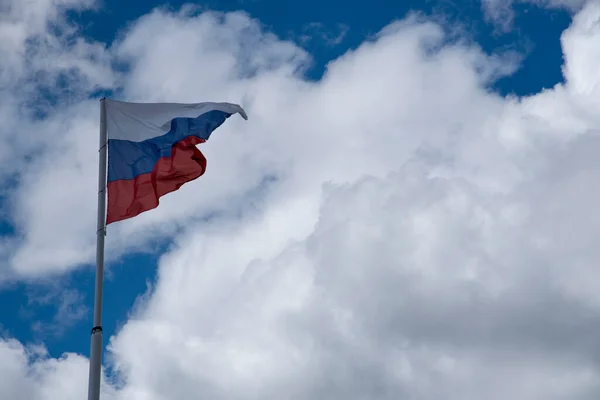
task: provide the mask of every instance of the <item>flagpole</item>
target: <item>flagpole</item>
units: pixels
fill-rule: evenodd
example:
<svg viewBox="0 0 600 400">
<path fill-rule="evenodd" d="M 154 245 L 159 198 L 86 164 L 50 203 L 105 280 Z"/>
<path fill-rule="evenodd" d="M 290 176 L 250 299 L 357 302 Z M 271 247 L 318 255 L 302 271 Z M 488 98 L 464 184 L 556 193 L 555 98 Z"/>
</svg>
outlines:
<svg viewBox="0 0 600 400">
<path fill-rule="evenodd" d="M 96 269 L 93 325 L 91 335 L 88 400 L 99 400 L 100 394 L 102 356 L 102 305 L 103 285 L 104 253 L 106 229 L 106 185 L 107 163 L 107 138 L 106 117 L 105 98 L 100 99 L 100 134 L 98 195 L 97 226 Z"/>
</svg>

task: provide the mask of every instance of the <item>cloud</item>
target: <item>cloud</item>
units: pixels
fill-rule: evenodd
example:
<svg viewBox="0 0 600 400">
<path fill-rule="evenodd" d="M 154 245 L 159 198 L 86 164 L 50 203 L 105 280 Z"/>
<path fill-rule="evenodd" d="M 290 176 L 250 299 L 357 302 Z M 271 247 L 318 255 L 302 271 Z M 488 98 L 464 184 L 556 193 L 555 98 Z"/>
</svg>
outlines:
<svg viewBox="0 0 600 400">
<path fill-rule="evenodd" d="M 462 44 L 438 47 L 444 36 L 437 26 L 409 21 L 391 25 L 375 40 L 331 63 L 322 83 L 299 82 L 295 92 L 289 86 L 278 102 L 272 99 L 283 90 L 257 88 L 249 111 L 262 128 L 248 127 L 270 139 L 251 146 L 287 160 L 270 165 L 291 165 L 263 198 L 246 213 L 186 227 L 172 252 L 162 259 L 158 283 L 148 303 L 111 342 L 111 358 L 127 383 L 121 394 L 130 399 L 149 391 L 159 398 L 200 393 L 212 398 L 250 399 L 280 396 L 283 389 L 289 398 L 439 398 L 450 392 L 461 398 L 597 398 L 600 388 L 593 332 L 598 325 L 595 270 L 597 223 L 592 216 L 597 193 L 588 186 L 598 178 L 593 165 L 598 144 L 586 106 L 595 96 L 576 88 L 590 81 L 593 68 L 568 67 L 585 55 L 567 44 L 592 33 L 586 23 L 596 10 L 588 7 L 564 36 L 567 84 L 525 99 L 502 98 L 485 90 L 487 80 L 499 67 L 498 61 Z M 264 110 L 294 121 L 311 121 L 309 130 L 304 124 L 287 124 L 284 135 L 269 126 Z M 141 349 L 157 348 L 150 356 Z"/>
<path fill-rule="evenodd" d="M 0 397 L 8 399 L 49 399 L 58 398 L 68 400 L 81 399 L 87 391 L 87 361 L 84 357 L 74 354 L 66 354 L 59 359 L 49 358 L 45 349 L 41 347 L 26 347 L 12 339 L 6 340 L 0 339 Z M 115 391 L 103 384 L 103 399 L 114 399 Z"/>
<path fill-rule="evenodd" d="M 28 300 L 27 309 L 38 306 L 46 307 L 51 306 L 55 306 L 56 310 L 52 319 L 48 321 L 34 321 L 32 328 L 41 339 L 46 339 L 53 336 L 61 336 L 71 327 L 77 322 L 87 316 L 90 310 L 83 303 L 83 295 L 77 289 L 69 289 L 64 287 L 64 281 L 59 284 L 49 288 L 48 282 L 40 288 L 31 291 L 28 296 Z M 30 314 L 29 312 L 24 310 L 25 314 Z"/>
<path fill-rule="evenodd" d="M 527 98 L 502 97 L 488 89 L 495 78 L 515 70 L 515 58 L 486 54 L 466 40 L 447 40 L 443 27 L 414 16 L 392 23 L 375 37 L 330 63 L 322 81 L 306 81 L 301 73 L 312 61 L 305 51 L 262 30 L 258 22 L 241 13 L 170 13 L 158 10 L 134 22 L 110 48 L 83 41 L 85 66 L 73 87 L 81 100 L 50 106 L 44 119 L 25 119 L 28 127 L 44 126 L 47 137 L 37 155 L 19 167 L 10 205 L 16 230 L 3 276 L 31 280 L 70 270 L 93 260 L 97 142 L 97 101 L 83 99 L 103 85 L 134 101 L 241 101 L 251 119 L 230 119 L 202 148 L 208 159 L 208 174 L 165 198 L 158 209 L 109 229 L 107 255 L 114 260 L 126 251 L 147 250 L 150 239 L 173 237 L 172 248 L 161 257 L 157 280 L 110 344 L 105 362 L 114 368 L 103 390 L 109 399 L 213 398 L 248 399 L 283 397 L 294 399 L 439 399 L 450 393 L 461 399 L 594 399 L 600 394 L 599 350 L 594 333 L 600 325 L 597 264 L 600 223 L 595 212 L 600 193 L 593 184 L 600 179 L 597 107 L 596 28 L 600 7 L 589 3 L 562 37 L 565 83 Z M 80 398 L 86 395 L 87 360 L 74 354 L 57 360 L 8 338 L 0 342 L 0 397 L 29 399 Z M 28 144 L 13 146 L 10 151 L 28 155 Z M 114 62 L 127 65 L 120 73 L 106 68 Z M 72 55 L 73 46 L 63 44 L 56 51 Z M 57 71 L 69 70 L 77 55 Z M 97 58 L 89 57 L 91 49 L 99 49 Z"/>
<path fill-rule="evenodd" d="M 513 27 L 513 23 L 515 16 L 514 6 L 521 4 L 528 4 L 553 10 L 563 10 L 573 14 L 581 10 L 587 2 L 594 2 L 583 0 L 481 0 L 481 7 L 487 19 L 495 24 L 499 28 L 504 31 L 508 31 Z"/>
<path fill-rule="evenodd" d="M 331 64 L 331 72 L 320 85 L 303 81 L 299 72 L 310 62 L 306 53 L 291 43 L 281 41 L 260 31 L 256 22 L 239 13 L 224 15 L 206 13 L 199 17 L 168 15 L 157 12 L 143 19 L 113 50 L 121 60 L 126 61 L 131 72 L 124 79 L 124 95 L 131 99 L 190 101 L 195 98 L 222 100 L 241 99 L 253 115 L 253 121 L 230 120 L 204 147 L 209 158 L 209 171 L 198 185 L 186 187 L 165 199 L 161 209 L 111 229 L 108 246 L 114 256 L 130 246 L 136 246 L 153 236 L 172 232 L 186 225 L 190 218 L 204 218 L 221 213 L 241 213 L 267 192 L 263 188 L 283 185 L 295 191 L 302 187 L 318 191 L 323 178 L 345 181 L 364 174 L 385 172 L 411 154 L 421 141 L 420 133 L 434 140 L 439 126 L 464 120 L 468 113 L 458 105 L 470 101 L 471 89 L 512 68 L 513 64 L 497 58 L 487 59 L 476 49 L 466 47 L 423 57 L 423 71 L 416 71 L 412 62 L 420 62 L 419 45 L 433 49 L 444 37 L 436 25 L 424 24 L 412 29 L 412 23 L 398 23 L 383 33 L 378 47 L 389 51 L 379 51 L 371 44 Z M 19 215 L 24 216 L 23 226 L 28 226 L 27 242 L 13 257 L 13 267 L 22 274 L 65 268 L 90 260 L 93 254 L 93 236 L 86 236 L 84 232 L 94 232 L 92 216 L 94 204 L 90 180 L 85 180 L 96 167 L 89 140 L 95 120 L 84 117 L 94 113 L 88 103 L 68 111 L 78 116 L 68 130 L 67 150 L 82 159 L 66 159 L 58 166 L 53 156 L 40 158 L 35 172 L 47 170 L 44 174 L 32 174 L 21 192 Z M 439 85 L 450 85 L 436 77 L 438 59 L 443 61 L 444 73 L 461 75 L 447 95 L 431 101 Z M 413 123 L 414 137 L 401 137 L 401 156 L 393 149 L 399 126 Z M 408 92 L 421 97 L 382 104 L 382 98 Z M 50 192 L 56 195 L 45 195 L 52 214 L 28 201 L 41 198 L 41 191 Z M 366 104 L 380 116 L 371 124 L 361 118 Z M 47 258 L 30 250 L 42 246 L 52 248 L 57 257 Z M 60 226 L 61 234 L 49 241 L 46 226 Z M 77 204 L 87 204 L 86 209 L 80 207 L 81 217 L 67 222 Z M 57 191 L 55 184 L 64 173 L 69 175 L 68 184 Z M 373 72 L 372 59 L 382 63 L 378 77 L 365 76 Z M 174 39 L 190 50 L 185 56 L 171 45 Z M 441 119 L 431 127 L 426 121 L 429 113 L 439 114 Z M 404 31 L 408 40 L 394 43 L 391 37 Z M 162 34 L 151 41 L 144 39 L 152 36 L 156 26 L 162 26 Z M 430 80 L 428 93 L 422 93 L 418 82 Z M 297 124 L 302 120 L 312 120 L 311 130 Z M 347 79 L 357 80 L 356 88 L 345 88 Z M 347 134 L 348 129 L 355 132 L 362 125 L 365 135 Z M 74 203 L 68 208 L 58 206 L 65 201 L 64 196 Z M 466 69 L 464 65 L 476 65 L 477 75 Z M 191 195 L 198 190 L 203 192 L 201 196 Z M 362 149 L 367 146 L 373 148 L 369 153 Z M 169 59 L 180 59 L 175 66 Z M 491 97 L 483 102 L 500 101 Z M 388 77 L 394 75 L 395 82 L 390 83 Z M 54 163 L 52 170 L 42 167 Z M 361 90 L 361 96 L 356 96 L 354 90 Z M 353 138 L 345 144 L 344 137 Z"/>
<path fill-rule="evenodd" d="M 51 1 L 37 0 L 33 2 L 3 1 L 3 12 L 0 21 L 0 116 L 3 122 L 0 132 L 1 147 L 0 154 L 0 194 L 3 198 L 3 215 L 9 215 L 18 236 L 3 238 L 0 251 L 4 258 L 13 257 L 13 268 L 0 267 L 0 281 L 15 277 L 15 270 L 25 271 L 35 264 L 35 259 L 48 260 L 59 254 L 58 263 L 72 264 L 81 260 L 71 250 L 53 246 L 39 239 L 40 246 L 31 253 L 33 261 L 22 261 L 22 256 L 13 252 L 19 243 L 34 242 L 49 232 L 60 238 L 62 224 L 47 220 L 46 215 L 54 213 L 51 208 L 55 203 L 69 204 L 69 193 L 59 191 L 62 185 L 70 186 L 69 175 L 80 176 L 85 189 L 87 179 L 81 173 L 85 167 L 77 155 L 73 159 L 73 141 L 77 139 L 85 150 L 79 157 L 89 157 L 85 152 L 93 138 L 89 133 L 96 125 L 85 105 L 91 92 L 114 85 L 115 77 L 104 45 L 87 41 L 79 36 L 76 28 L 63 16 L 66 9 L 81 9 L 91 6 L 91 1 Z M 66 207 L 56 214 L 66 219 L 74 217 Z M 39 170 L 47 171 L 49 180 L 37 181 Z M 30 226 L 31 217 L 41 219 L 36 227 Z M 71 209 L 78 209 L 86 205 L 85 198 L 82 204 L 71 204 Z M 81 250 L 85 245 L 79 240 L 71 243 Z M 94 166 L 90 165 L 86 173 L 91 173 Z M 66 173 L 59 176 L 55 173 L 61 170 Z M 44 221 L 53 223 L 43 227 Z M 62 170 L 67 164 L 71 168 Z"/>
<path fill-rule="evenodd" d="M 305 25 L 303 28 L 303 34 L 299 37 L 299 41 L 303 43 L 307 43 L 311 41 L 316 41 L 320 44 L 322 43 L 329 47 L 336 46 L 342 43 L 349 30 L 349 26 L 342 24 L 337 24 L 335 29 L 326 27 L 323 23 L 314 22 Z"/>
</svg>

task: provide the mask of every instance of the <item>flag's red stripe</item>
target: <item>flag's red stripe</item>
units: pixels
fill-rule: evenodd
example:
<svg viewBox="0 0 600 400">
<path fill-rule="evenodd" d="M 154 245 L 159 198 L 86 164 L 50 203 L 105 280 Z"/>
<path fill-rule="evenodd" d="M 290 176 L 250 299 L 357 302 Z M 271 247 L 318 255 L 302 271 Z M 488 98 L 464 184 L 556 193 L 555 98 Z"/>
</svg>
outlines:
<svg viewBox="0 0 600 400">
<path fill-rule="evenodd" d="M 157 207 L 159 203 L 159 198 L 178 189 L 185 183 L 193 180 L 203 175 L 206 169 L 206 159 L 195 145 L 205 141 L 195 137 L 189 137 L 173 145 L 170 157 L 164 157 L 159 159 L 152 172 L 140 175 L 130 180 L 118 180 L 108 183 L 107 187 L 108 193 L 107 224 L 134 217 L 141 213 Z"/>
</svg>

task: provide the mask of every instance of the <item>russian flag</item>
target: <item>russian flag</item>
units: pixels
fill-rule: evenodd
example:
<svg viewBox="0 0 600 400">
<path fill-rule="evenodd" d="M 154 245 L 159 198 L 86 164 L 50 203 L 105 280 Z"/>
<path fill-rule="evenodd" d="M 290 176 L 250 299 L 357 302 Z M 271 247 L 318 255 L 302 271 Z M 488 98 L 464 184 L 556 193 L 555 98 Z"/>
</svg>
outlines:
<svg viewBox="0 0 600 400">
<path fill-rule="evenodd" d="M 108 202 L 106 224 L 134 217 L 141 213 L 157 207 L 161 196 L 179 189 L 182 185 L 203 175 L 206 169 L 206 159 L 196 145 L 208 140 L 212 132 L 222 124 L 233 114 L 238 113 L 246 120 L 248 116 L 239 105 L 227 103 L 203 103 L 189 104 L 167 103 L 131 103 L 105 99 L 108 154 L 107 179 Z"/>
</svg>

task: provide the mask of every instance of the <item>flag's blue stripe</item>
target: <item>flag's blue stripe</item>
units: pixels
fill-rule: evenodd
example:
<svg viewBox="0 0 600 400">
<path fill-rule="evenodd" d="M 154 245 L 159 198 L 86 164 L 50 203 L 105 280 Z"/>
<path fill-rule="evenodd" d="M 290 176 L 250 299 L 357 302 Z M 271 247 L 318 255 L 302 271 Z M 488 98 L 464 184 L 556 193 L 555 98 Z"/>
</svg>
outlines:
<svg viewBox="0 0 600 400">
<path fill-rule="evenodd" d="M 170 157 L 173 145 L 191 136 L 195 136 L 207 141 L 212 132 L 222 124 L 231 114 L 220 111 L 214 110 L 203 114 L 196 118 L 174 118 L 171 122 L 171 130 L 164 135 L 140 142 L 115 139 L 108 139 L 108 182 L 119 180 L 130 180 L 139 175 L 152 172 L 159 159 L 163 157 Z"/>
</svg>

